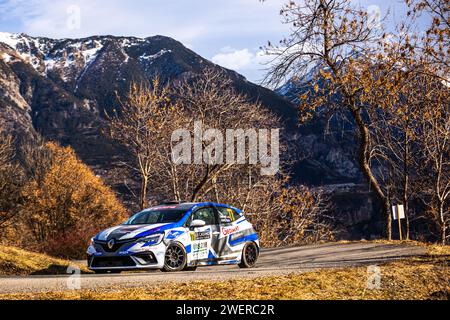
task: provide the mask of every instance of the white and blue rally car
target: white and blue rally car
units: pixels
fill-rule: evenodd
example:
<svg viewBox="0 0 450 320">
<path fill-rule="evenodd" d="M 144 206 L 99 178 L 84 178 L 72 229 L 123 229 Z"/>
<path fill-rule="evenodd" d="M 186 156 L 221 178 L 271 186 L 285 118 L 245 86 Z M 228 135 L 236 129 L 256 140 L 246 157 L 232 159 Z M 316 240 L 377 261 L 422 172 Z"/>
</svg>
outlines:
<svg viewBox="0 0 450 320">
<path fill-rule="evenodd" d="M 87 250 L 88 260 L 88 267 L 96 273 L 118 273 L 125 270 L 146 269 L 159 269 L 167 271 L 195 270 L 197 266 L 236 264 L 243 268 L 251 268 L 255 266 L 260 251 L 258 236 L 251 224 L 238 209 L 230 206 L 207 202 L 209 203 L 167 203 L 147 209 L 134 215 L 122 225 L 110 228 L 99 233 L 91 239 L 91 243 Z"/>
</svg>

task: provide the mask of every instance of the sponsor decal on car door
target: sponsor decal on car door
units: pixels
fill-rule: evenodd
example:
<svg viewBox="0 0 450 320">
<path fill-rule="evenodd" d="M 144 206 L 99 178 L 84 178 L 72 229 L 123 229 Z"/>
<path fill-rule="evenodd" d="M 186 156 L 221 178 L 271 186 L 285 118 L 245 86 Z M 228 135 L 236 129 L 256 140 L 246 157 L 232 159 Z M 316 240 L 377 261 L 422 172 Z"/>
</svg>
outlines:
<svg viewBox="0 0 450 320">
<path fill-rule="evenodd" d="M 192 247 L 192 254 L 193 260 L 201 260 L 208 259 L 209 252 L 211 247 L 212 234 L 212 230 L 211 226 L 204 226 L 206 227 L 196 228 L 194 230 L 190 231 L 190 235 Z"/>
</svg>

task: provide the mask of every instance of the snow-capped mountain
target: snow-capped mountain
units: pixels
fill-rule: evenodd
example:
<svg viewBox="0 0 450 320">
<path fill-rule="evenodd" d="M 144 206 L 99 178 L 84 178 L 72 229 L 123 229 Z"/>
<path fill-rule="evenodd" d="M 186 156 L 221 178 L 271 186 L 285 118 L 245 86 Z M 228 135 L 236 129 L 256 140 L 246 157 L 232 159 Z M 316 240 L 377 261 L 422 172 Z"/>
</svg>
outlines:
<svg viewBox="0 0 450 320">
<path fill-rule="evenodd" d="M 269 90 L 249 82 L 242 76 L 233 71 L 222 68 L 196 54 L 174 39 L 162 36 L 155 36 L 146 38 L 103 36 L 96 36 L 80 39 L 52 39 L 18 34 L 0 33 L 0 67 L 2 87 L 0 93 L 0 98 L 3 102 L 0 108 L 0 120 L 12 130 L 31 133 L 38 131 L 47 138 L 66 144 L 72 145 L 85 162 L 95 165 L 104 162 L 110 163 L 111 156 L 115 156 L 115 150 L 100 133 L 99 128 L 105 112 L 118 107 L 116 92 L 122 95 L 126 93 L 132 81 L 150 80 L 156 73 L 166 80 L 174 81 L 187 78 L 199 73 L 206 67 L 221 68 L 231 77 L 237 90 L 246 94 L 250 99 L 259 101 L 289 122 L 295 121 L 295 108 L 290 102 Z"/>
<path fill-rule="evenodd" d="M 13 34 L 0 32 L 0 41 L 12 48 L 14 52 L 4 52 L 2 58 L 4 62 L 13 62 L 19 60 L 26 62 L 32 66 L 40 75 L 48 77 L 55 76 L 59 77 L 63 82 L 70 83 L 82 80 L 83 76 L 95 62 L 99 55 L 106 46 L 115 44 L 119 50 L 120 56 L 123 63 L 128 63 L 130 60 L 128 53 L 132 53 L 134 59 L 142 64 L 144 68 L 165 54 L 172 53 L 170 49 L 163 49 L 158 52 L 152 54 L 146 51 L 137 57 L 135 48 L 152 41 L 158 39 L 158 36 L 151 39 L 103 37 L 96 37 L 81 39 L 65 39 L 59 40 L 44 38 L 37 38 L 28 36 L 24 34 Z"/>
<path fill-rule="evenodd" d="M 129 37 L 97 36 L 81 39 L 51 39 L 18 34 L 0 33 L 0 70 L 3 74 L 1 80 L 0 99 L 7 99 L 0 110 L 0 121 L 8 122 L 10 127 L 30 134 L 37 131 L 46 137 L 74 147 L 83 160 L 94 166 L 102 162 L 109 163 L 116 154 L 115 150 L 99 132 L 104 113 L 118 107 L 115 92 L 125 95 L 131 81 L 149 79 L 156 74 L 173 81 L 198 73 L 205 67 L 220 67 L 203 58 L 173 39 L 162 36 L 143 38 Z M 303 182 L 317 185 L 332 183 L 357 182 L 360 178 L 359 171 L 346 147 L 330 135 L 325 135 L 328 118 L 321 116 L 308 125 L 297 128 L 297 114 L 295 106 L 298 97 L 309 85 L 309 77 L 289 81 L 275 92 L 248 82 L 244 77 L 233 71 L 224 69 L 232 78 L 237 89 L 255 100 L 259 100 L 267 107 L 282 117 L 287 137 L 299 147 L 294 152 L 302 153 L 298 158 L 306 159 L 298 163 L 298 170 Z"/>
</svg>

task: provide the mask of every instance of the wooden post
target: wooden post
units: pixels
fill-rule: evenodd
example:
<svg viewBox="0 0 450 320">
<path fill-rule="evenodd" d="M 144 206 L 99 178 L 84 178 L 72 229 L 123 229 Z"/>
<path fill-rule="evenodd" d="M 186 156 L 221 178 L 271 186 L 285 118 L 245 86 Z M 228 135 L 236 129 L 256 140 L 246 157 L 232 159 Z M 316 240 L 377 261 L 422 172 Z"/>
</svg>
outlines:
<svg viewBox="0 0 450 320">
<path fill-rule="evenodd" d="M 404 210 L 403 205 L 394 205 L 392 206 L 393 220 L 398 220 L 399 239 L 399 240 L 403 241 L 402 232 L 401 219 L 405 217 L 404 214 Z"/>
<path fill-rule="evenodd" d="M 399 235 L 401 241 L 402 239 L 402 232 L 401 219 L 405 219 L 406 215 L 405 217 L 404 205 L 397 205 L 397 211 L 396 209 L 397 215 L 399 231 Z"/>
</svg>

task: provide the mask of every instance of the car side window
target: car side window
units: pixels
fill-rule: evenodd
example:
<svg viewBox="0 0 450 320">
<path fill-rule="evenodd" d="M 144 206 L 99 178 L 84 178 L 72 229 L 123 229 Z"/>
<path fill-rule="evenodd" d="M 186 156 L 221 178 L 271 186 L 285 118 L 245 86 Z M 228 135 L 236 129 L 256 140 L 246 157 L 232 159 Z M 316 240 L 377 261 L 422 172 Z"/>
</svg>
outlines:
<svg viewBox="0 0 450 320">
<path fill-rule="evenodd" d="M 194 220 L 200 220 L 205 221 L 206 226 L 207 225 L 214 225 L 218 224 L 217 221 L 214 209 L 211 207 L 207 207 L 196 210 L 192 215 L 189 221 L 191 222 Z"/>
<path fill-rule="evenodd" d="M 223 224 L 227 224 L 231 223 L 236 220 L 240 218 L 240 215 L 232 209 L 231 208 L 221 207 L 217 207 L 219 214 L 220 223 Z"/>
<path fill-rule="evenodd" d="M 229 209 L 231 210 L 233 214 L 234 220 L 237 220 L 241 218 L 241 215 L 233 209 Z"/>
</svg>

